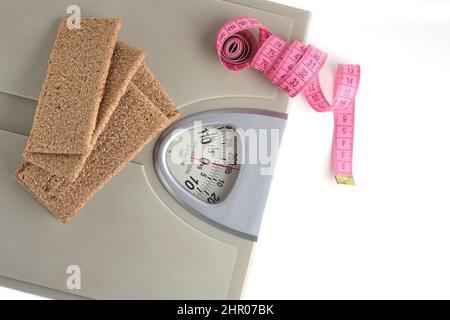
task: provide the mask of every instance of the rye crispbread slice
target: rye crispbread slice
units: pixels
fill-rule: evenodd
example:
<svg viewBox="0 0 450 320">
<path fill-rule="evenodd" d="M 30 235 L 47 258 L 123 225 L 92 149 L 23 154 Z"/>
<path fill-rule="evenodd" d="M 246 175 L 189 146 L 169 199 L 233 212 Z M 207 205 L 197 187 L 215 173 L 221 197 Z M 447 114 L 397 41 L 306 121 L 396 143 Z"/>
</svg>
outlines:
<svg viewBox="0 0 450 320">
<path fill-rule="evenodd" d="M 82 154 L 87 152 L 91 145 L 93 135 L 96 124 L 99 106 L 102 98 L 113 53 L 121 23 L 120 19 L 98 18 L 81 18 L 81 29 L 69 29 L 66 24 L 67 18 L 63 18 L 60 22 L 55 44 L 50 56 L 47 74 L 39 98 L 33 125 L 26 149 L 30 152 L 74 154 Z"/>
<path fill-rule="evenodd" d="M 176 119 L 180 114 L 179 110 L 166 91 L 150 69 L 146 64 L 143 64 L 138 70 L 131 81 L 164 113 L 169 119 Z"/>
</svg>

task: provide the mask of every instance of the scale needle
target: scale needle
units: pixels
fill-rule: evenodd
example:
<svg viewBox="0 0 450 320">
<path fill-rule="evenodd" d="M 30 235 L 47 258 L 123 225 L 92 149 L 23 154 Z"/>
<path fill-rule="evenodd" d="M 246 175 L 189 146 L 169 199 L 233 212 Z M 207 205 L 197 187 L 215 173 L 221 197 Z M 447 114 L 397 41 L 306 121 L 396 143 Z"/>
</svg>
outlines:
<svg viewBox="0 0 450 320">
<path fill-rule="evenodd" d="M 234 167 L 229 165 L 221 164 L 213 162 L 209 162 L 208 164 L 211 164 L 215 166 L 226 168 L 231 168 L 233 170 L 240 171 L 240 168 Z M 204 164 L 205 163 L 201 161 L 203 160 L 193 157 L 190 158 L 193 160 L 195 160 L 200 162 Z"/>
</svg>

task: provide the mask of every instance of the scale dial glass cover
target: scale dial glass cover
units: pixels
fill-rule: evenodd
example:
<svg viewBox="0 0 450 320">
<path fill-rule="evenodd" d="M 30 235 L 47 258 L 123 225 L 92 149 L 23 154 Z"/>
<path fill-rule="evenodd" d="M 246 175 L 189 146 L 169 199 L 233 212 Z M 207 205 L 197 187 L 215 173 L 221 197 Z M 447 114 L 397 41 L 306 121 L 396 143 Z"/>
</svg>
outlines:
<svg viewBox="0 0 450 320">
<path fill-rule="evenodd" d="M 230 193 L 238 177 L 241 168 L 240 161 L 240 140 L 235 128 L 225 125 L 209 125 L 211 126 L 195 127 L 184 131 L 178 134 L 169 145 L 167 150 L 166 157 L 167 164 L 170 171 L 179 184 L 181 184 L 185 190 L 198 199 L 212 205 L 222 202 Z"/>
</svg>

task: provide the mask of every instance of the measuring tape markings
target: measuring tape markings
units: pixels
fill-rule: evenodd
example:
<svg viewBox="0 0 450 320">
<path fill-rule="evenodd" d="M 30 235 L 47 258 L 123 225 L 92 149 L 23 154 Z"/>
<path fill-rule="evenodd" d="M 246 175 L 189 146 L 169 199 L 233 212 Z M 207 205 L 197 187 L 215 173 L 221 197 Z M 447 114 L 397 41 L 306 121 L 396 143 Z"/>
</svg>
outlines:
<svg viewBox="0 0 450 320">
<path fill-rule="evenodd" d="M 259 71 L 292 98 L 302 92 L 309 105 L 318 112 L 334 111 L 333 164 L 337 182 L 341 184 L 354 184 L 352 170 L 355 98 L 359 84 L 360 76 L 360 65 L 339 64 L 335 81 L 335 91 L 333 103 L 329 103 L 323 94 L 318 77 L 318 73 L 326 62 L 327 54 L 311 45 L 306 45 L 297 41 L 289 43 L 273 34 L 253 17 L 238 17 L 227 22 L 218 32 L 216 42 L 216 50 L 222 64 L 229 70 L 237 71 L 252 67 Z M 258 40 L 252 30 L 256 29 L 259 33 Z"/>
</svg>

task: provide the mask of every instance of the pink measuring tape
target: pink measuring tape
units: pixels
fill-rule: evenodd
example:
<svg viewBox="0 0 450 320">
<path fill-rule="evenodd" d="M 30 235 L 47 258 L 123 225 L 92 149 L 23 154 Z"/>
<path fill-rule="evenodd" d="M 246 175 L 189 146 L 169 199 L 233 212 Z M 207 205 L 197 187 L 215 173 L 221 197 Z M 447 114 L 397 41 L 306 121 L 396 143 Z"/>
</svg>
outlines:
<svg viewBox="0 0 450 320">
<path fill-rule="evenodd" d="M 254 18 L 250 17 L 238 17 L 227 22 L 218 33 L 216 41 L 216 50 L 222 64 L 229 70 L 238 71 L 252 66 L 263 74 L 291 98 L 302 92 L 310 106 L 319 112 L 334 111 L 333 164 L 336 180 L 340 184 L 354 184 L 352 169 L 355 97 L 357 92 L 360 76 L 360 65 L 339 64 L 335 81 L 335 89 L 334 101 L 331 105 L 326 99 L 322 91 L 318 78 L 318 73 L 325 63 L 328 54 L 310 45 L 306 45 L 297 41 L 290 43 L 274 35 Z M 254 31 L 260 31 L 257 38 Z"/>
</svg>

